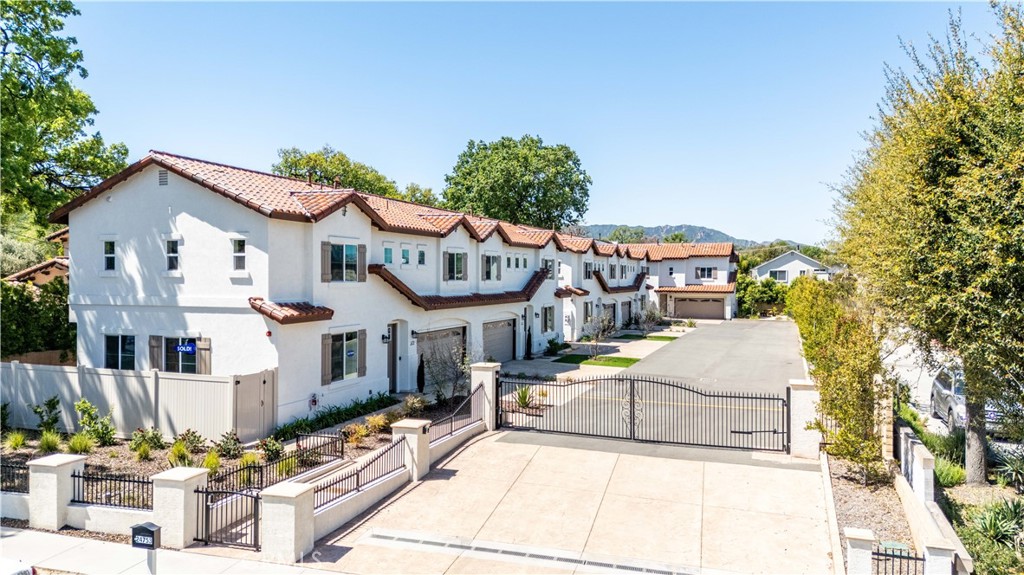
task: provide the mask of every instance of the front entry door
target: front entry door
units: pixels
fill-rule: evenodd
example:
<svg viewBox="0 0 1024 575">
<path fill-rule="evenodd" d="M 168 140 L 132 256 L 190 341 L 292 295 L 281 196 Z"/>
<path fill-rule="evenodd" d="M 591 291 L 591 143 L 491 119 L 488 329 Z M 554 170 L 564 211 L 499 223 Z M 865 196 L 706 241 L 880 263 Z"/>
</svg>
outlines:
<svg viewBox="0 0 1024 575">
<path fill-rule="evenodd" d="M 397 324 L 393 323 L 388 325 L 388 337 L 389 335 L 387 366 L 390 393 L 397 393 L 398 389 L 397 382 Z"/>
</svg>

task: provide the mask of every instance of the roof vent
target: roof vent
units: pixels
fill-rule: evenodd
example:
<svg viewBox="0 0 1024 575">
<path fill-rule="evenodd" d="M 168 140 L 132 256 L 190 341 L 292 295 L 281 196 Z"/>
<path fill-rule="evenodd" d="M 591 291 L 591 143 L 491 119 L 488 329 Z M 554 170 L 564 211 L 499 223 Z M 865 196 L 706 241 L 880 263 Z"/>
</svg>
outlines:
<svg viewBox="0 0 1024 575">
<path fill-rule="evenodd" d="M 161 186 L 166 186 L 168 183 L 168 171 L 164 169 L 158 170 L 158 184 Z"/>
</svg>

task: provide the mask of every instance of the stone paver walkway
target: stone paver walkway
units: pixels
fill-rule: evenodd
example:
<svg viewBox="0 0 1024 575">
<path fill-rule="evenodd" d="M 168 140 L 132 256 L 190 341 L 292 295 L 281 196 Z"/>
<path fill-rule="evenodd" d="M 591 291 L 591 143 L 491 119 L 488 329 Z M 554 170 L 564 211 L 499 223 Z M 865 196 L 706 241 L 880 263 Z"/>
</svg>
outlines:
<svg viewBox="0 0 1024 575">
<path fill-rule="evenodd" d="M 787 456 L 679 448 L 570 437 L 513 432 L 492 434 L 473 441 L 437 468 L 424 481 L 398 492 L 374 511 L 320 541 L 313 554 L 319 568 L 351 573 L 602 573 L 602 568 L 566 562 L 562 557 L 687 573 L 823 573 L 831 571 L 829 538 L 822 481 L 817 463 L 792 459 Z"/>
</svg>

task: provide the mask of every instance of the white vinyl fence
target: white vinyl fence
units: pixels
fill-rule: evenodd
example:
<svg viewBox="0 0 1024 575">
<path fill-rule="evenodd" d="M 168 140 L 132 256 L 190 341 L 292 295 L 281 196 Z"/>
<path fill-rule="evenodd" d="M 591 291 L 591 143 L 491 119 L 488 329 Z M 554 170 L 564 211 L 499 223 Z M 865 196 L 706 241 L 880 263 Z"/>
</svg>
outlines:
<svg viewBox="0 0 1024 575">
<path fill-rule="evenodd" d="M 9 403 L 11 426 L 34 429 L 39 421 L 29 405 L 42 405 L 47 398 L 57 395 L 60 399 L 61 417 L 60 428 L 74 432 L 77 420 L 74 403 L 84 397 L 97 407 L 101 416 L 110 412 L 119 437 L 129 437 L 134 429 L 155 426 L 167 436 L 173 436 L 190 428 L 211 439 L 218 439 L 222 433 L 238 427 L 239 419 L 245 420 L 248 414 L 236 412 L 235 382 L 245 376 L 221 376 L 185 374 L 151 371 L 139 371 L 41 365 L 7 362 L 0 364 L 0 386 L 3 402 Z M 265 429 L 255 429 L 248 427 L 242 442 L 252 441 L 270 432 Z"/>
</svg>

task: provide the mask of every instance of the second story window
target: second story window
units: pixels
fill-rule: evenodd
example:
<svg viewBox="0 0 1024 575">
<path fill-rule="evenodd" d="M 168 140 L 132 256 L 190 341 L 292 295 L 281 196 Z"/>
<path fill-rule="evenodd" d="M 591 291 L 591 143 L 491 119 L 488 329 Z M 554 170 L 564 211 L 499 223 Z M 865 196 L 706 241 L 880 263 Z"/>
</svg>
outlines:
<svg viewBox="0 0 1024 575">
<path fill-rule="evenodd" d="M 357 278 L 357 246 L 352 244 L 331 245 L 331 281 L 354 282 Z"/>
<path fill-rule="evenodd" d="M 233 269 L 236 271 L 244 271 L 246 268 L 246 240 L 242 239 L 232 239 L 233 263 Z"/>
<path fill-rule="evenodd" d="M 180 269 L 179 242 L 178 240 L 168 240 L 165 242 L 166 246 L 166 269 L 169 271 L 175 271 Z"/>
<path fill-rule="evenodd" d="M 717 276 L 717 268 L 711 267 L 696 267 L 696 275 L 698 279 L 715 279 Z"/>
<path fill-rule="evenodd" d="M 617 275 L 616 273 L 617 267 L 617 266 L 613 264 L 611 265 L 610 266 L 609 273 L 610 279 L 616 279 Z"/>
<path fill-rule="evenodd" d="M 593 262 L 584 262 L 584 279 L 592 279 L 593 275 Z"/>
<path fill-rule="evenodd" d="M 402 248 L 401 251 L 401 262 L 404 266 L 410 264 L 411 260 L 411 251 L 407 248 Z"/>
<path fill-rule="evenodd" d="M 419 249 L 418 252 L 417 265 L 422 266 L 426 266 L 426 251 L 422 249 Z"/>
<path fill-rule="evenodd" d="M 389 247 L 385 247 L 383 253 L 384 260 L 384 264 L 393 264 L 393 249 Z"/>
<path fill-rule="evenodd" d="M 481 279 L 487 281 L 495 281 L 501 279 L 501 260 L 500 256 L 494 255 L 484 255 L 481 260 L 482 262 Z"/>
<path fill-rule="evenodd" d="M 627 274 L 626 271 L 626 266 L 624 265 L 620 265 L 620 277 L 624 279 L 625 279 Z"/>
<path fill-rule="evenodd" d="M 116 262 L 115 241 L 104 241 L 104 265 L 103 269 L 106 271 L 112 271 L 116 270 Z"/>
<path fill-rule="evenodd" d="M 445 252 L 444 263 L 443 277 L 445 281 L 462 281 L 467 279 L 466 268 L 466 254 L 463 252 Z"/>
<path fill-rule="evenodd" d="M 554 279 L 554 260 L 550 259 L 542 259 L 542 268 L 547 271 L 546 279 Z"/>
</svg>

